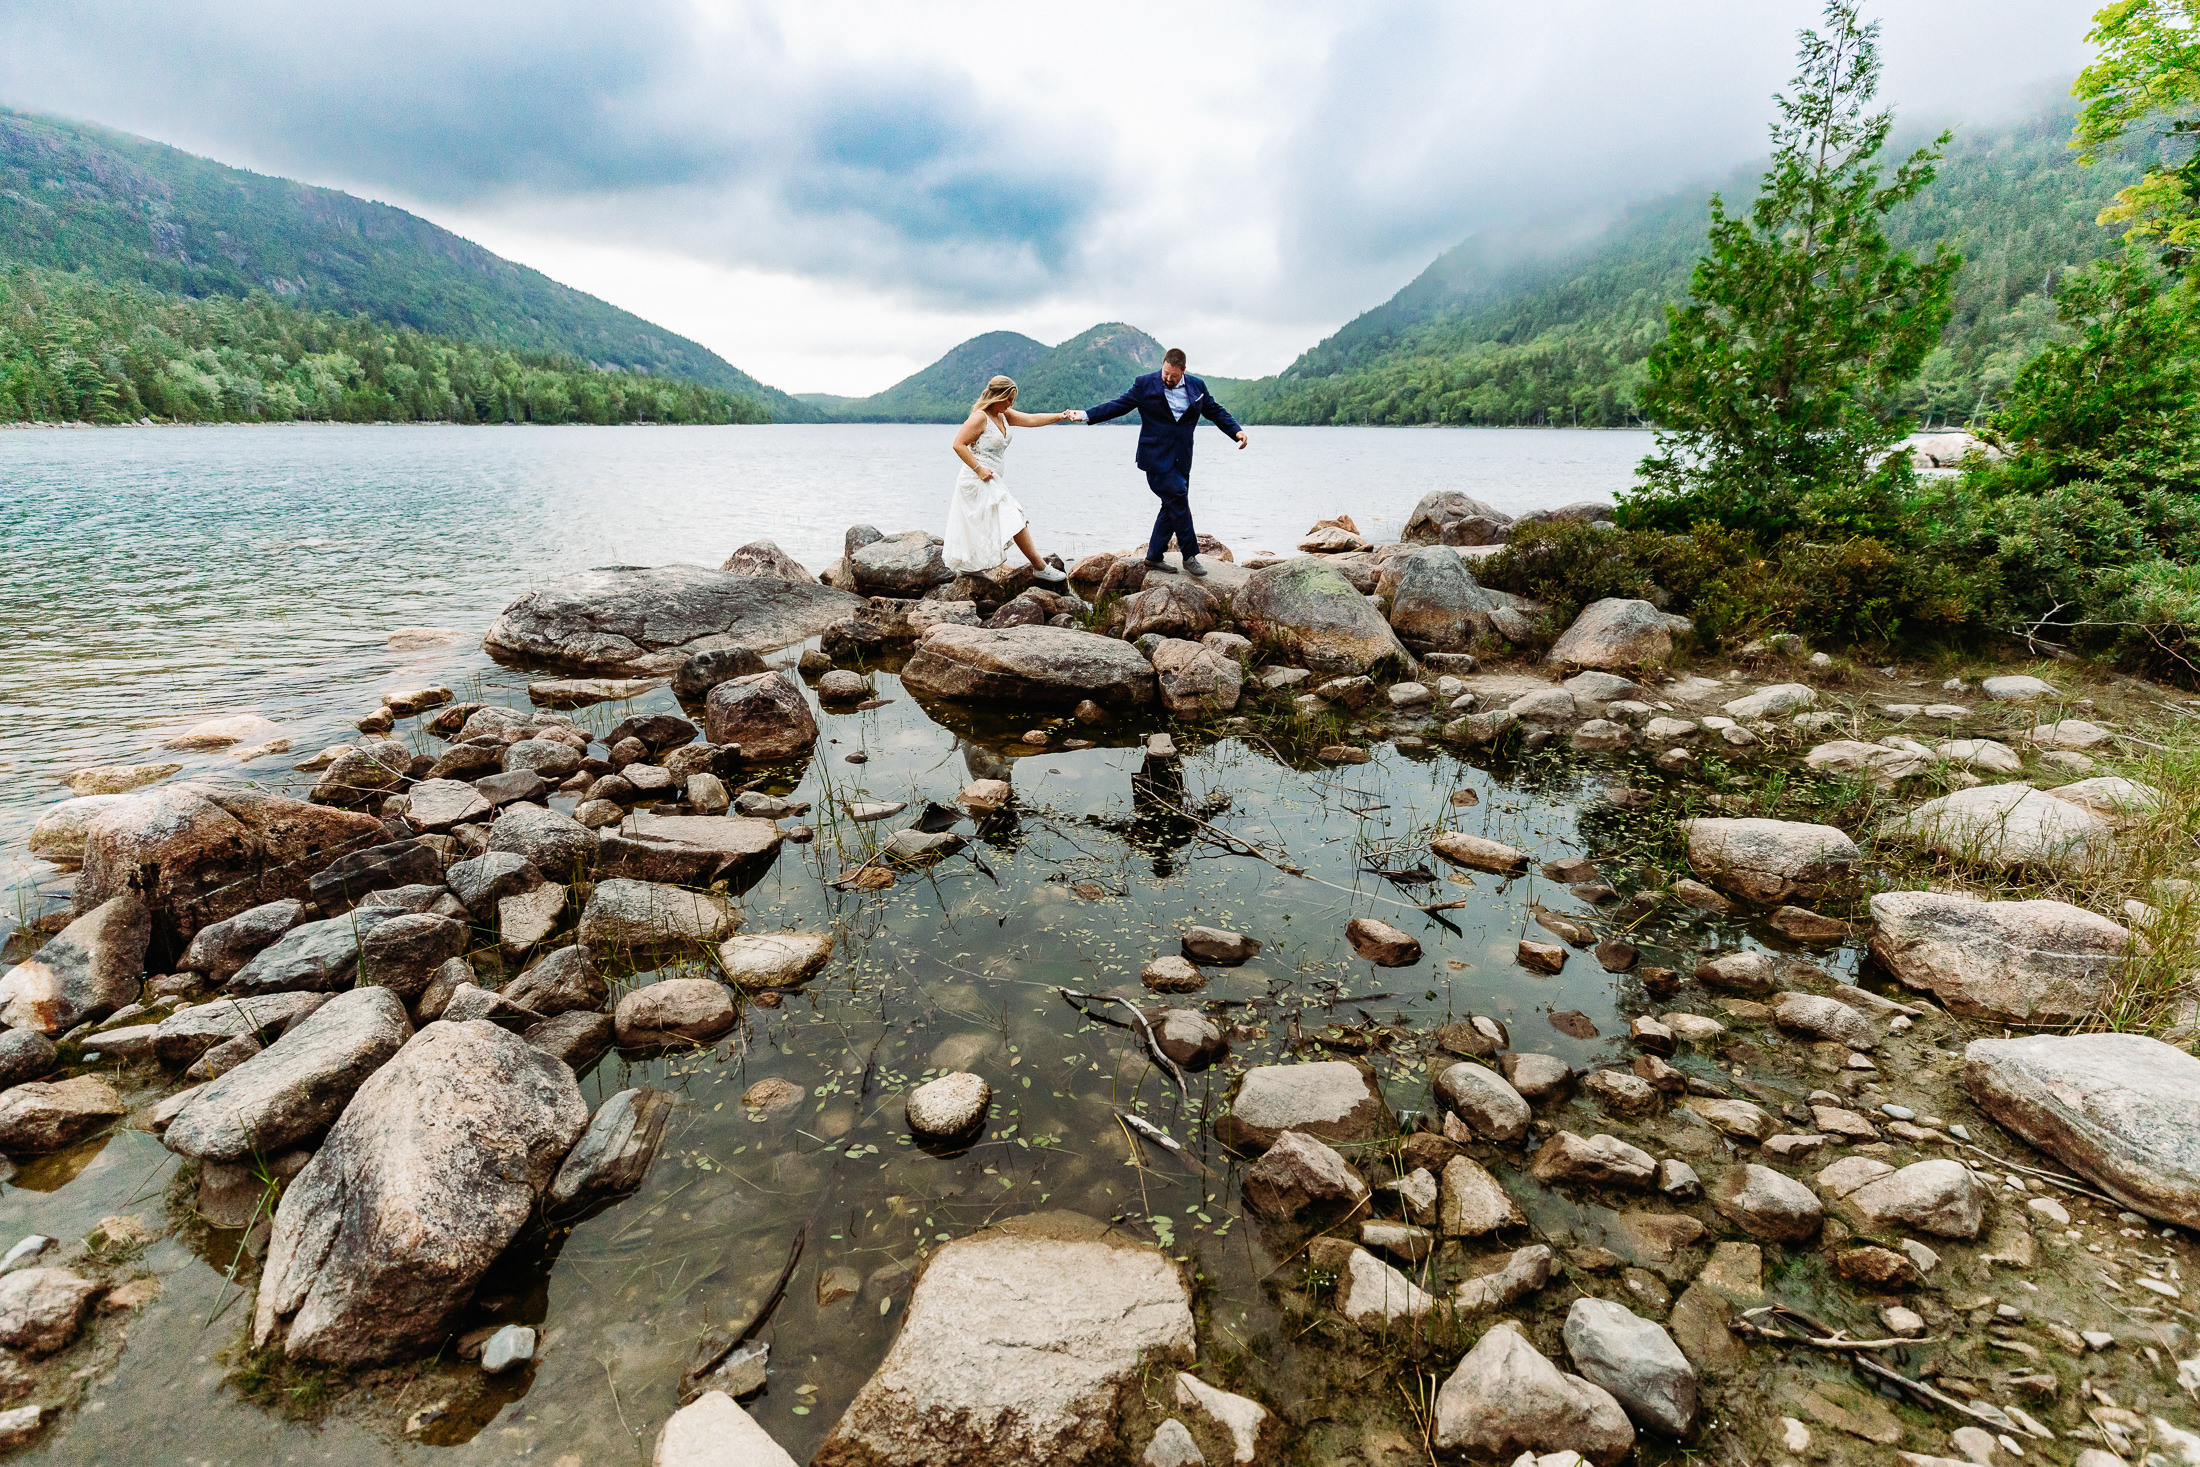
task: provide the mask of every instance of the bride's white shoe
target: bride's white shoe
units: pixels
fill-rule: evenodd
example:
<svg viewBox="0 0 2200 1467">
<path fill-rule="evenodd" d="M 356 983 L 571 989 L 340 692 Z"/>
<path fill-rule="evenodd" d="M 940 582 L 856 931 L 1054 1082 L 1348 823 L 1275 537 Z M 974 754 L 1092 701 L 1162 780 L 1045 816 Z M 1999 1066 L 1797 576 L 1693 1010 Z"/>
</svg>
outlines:
<svg viewBox="0 0 2200 1467">
<path fill-rule="evenodd" d="M 1067 579 L 1065 572 L 1051 565 L 1046 565 L 1037 569 L 1034 573 L 1035 579 L 1041 582 L 1056 584 L 1064 583 Z"/>
</svg>

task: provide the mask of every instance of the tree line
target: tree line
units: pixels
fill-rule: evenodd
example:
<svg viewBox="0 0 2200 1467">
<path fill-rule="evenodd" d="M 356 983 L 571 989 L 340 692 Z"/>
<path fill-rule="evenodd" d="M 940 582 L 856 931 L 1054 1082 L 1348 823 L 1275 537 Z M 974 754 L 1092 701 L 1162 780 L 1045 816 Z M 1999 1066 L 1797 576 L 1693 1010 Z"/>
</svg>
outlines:
<svg viewBox="0 0 2200 1467">
<path fill-rule="evenodd" d="M 768 412 L 750 398 L 686 381 L 607 369 L 554 354 L 515 351 L 389 325 L 363 316 L 301 310 L 262 295 L 191 298 L 76 273 L 20 266 L 0 271 L 0 421 L 345 422 L 445 422 L 467 424 L 765 423 Z"/>
</svg>

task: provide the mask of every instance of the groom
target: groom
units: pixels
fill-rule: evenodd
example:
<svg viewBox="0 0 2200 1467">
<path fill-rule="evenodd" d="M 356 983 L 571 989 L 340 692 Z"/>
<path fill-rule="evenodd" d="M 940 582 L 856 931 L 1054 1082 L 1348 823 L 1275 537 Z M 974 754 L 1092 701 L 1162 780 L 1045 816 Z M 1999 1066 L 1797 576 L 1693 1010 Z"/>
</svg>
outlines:
<svg viewBox="0 0 2200 1467">
<path fill-rule="evenodd" d="M 1202 380 L 1186 373 L 1187 357 L 1181 349 L 1169 348 L 1160 371 L 1138 377 L 1123 396 L 1085 411 L 1083 421 L 1100 423 L 1138 411 L 1142 424 L 1135 457 L 1135 466 L 1146 472 L 1151 490 L 1161 501 L 1146 556 L 1146 565 L 1159 569 L 1172 534 L 1182 555 L 1183 569 L 1194 577 L 1208 574 L 1198 557 L 1198 541 L 1188 503 L 1188 476 L 1192 461 L 1194 432 L 1203 416 L 1236 439 L 1240 450 L 1248 445 L 1247 434 L 1227 411 L 1208 394 Z"/>
</svg>

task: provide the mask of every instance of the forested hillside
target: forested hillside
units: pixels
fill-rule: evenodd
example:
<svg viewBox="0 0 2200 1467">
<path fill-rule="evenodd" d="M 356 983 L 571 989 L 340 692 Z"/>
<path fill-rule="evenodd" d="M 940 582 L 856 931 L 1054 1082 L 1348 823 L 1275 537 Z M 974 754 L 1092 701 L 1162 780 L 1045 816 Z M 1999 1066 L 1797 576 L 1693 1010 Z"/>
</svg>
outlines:
<svg viewBox="0 0 2200 1467">
<path fill-rule="evenodd" d="M 487 346 L 347 316 L 298 310 L 257 294 L 240 300 L 218 295 L 192 300 L 142 286 L 19 266 L 0 269 L 0 421 L 129 421 L 151 417 L 187 422 L 323 420 L 483 423 L 754 423 L 769 420 L 754 398 L 678 379 L 602 370 L 568 358 Z"/>
<path fill-rule="evenodd" d="M 850 400 L 811 399 L 837 420 L 860 422 L 959 422 L 967 416 L 980 390 L 993 375 L 1009 375 L 1019 383 L 1018 409 L 1037 413 L 1091 405 L 1120 393 L 1136 376 L 1159 368 L 1164 347 L 1144 332 L 1123 323 L 1103 323 L 1051 348 L 1029 337 L 1006 331 L 987 333 L 963 342 L 930 366 L 872 397 Z"/>
<path fill-rule="evenodd" d="M 308 312 L 363 317 L 503 353 L 679 379 L 748 396 L 780 420 L 815 421 L 817 410 L 755 380 L 696 343 L 492 253 L 400 209 L 326 189 L 234 169 L 166 146 L 107 129 L 0 109 L 0 263 L 82 275 L 107 283 L 135 283 L 185 299 L 242 298 L 257 292 Z"/>
<path fill-rule="evenodd" d="M 1665 334 L 1664 306 L 1687 296 L 1691 266 L 1703 250 L 1708 189 L 1678 194 L 1627 210 L 1611 225 L 1588 235 L 1530 231 L 1471 240 L 1444 255 L 1390 301 L 1359 317 L 1273 378 L 1247 384 L 1236 395 L 1253 422 L 1627 425 L 1636 422 L 1645 358 Z M 1946 239 L 1964 254 L 1952 321 L 1902 405 L 1931 422 L 1961 422 L 1998 400 L 2021 364 L 2055 333 L 2054 281 L 2113 248 L 2114 236 L 2093 222 L 2111 195 L 2138 175 L 2135 165 L 2080 166 L 2069 147 L 2071 112 L 2060 100 L 2020 124 L 1959 129 L 1933 186 L 1890 220 L 1889 237 L 1924 252 Z M 1742 209 L 1756 192 L 1759 168 L 1752 165 L 1717 185 L 1730 206 Z"/>
</svg>

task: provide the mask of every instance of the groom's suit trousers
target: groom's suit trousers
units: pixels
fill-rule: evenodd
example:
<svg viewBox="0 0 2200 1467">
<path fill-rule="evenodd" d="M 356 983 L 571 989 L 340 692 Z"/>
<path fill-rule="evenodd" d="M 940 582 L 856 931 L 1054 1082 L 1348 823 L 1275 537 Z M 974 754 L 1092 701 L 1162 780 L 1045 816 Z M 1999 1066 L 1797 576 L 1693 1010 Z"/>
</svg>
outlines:
<svg viewBox="0 0 2200 1467">
<path fill-rule="evenodd" d="M 1151 490 L 1161 502 L 1150 540 L 1147 558 L 1156 562 L 1162 558 L 1173 536 L 1180 551 L 1188 559 L 1198 554 L 1198 542 L 1188 501 L 1188 479 L 1184 473 L 1172 469 L 1168 471 L 1150 471 L 1147 476 Z"/>
</svg>

